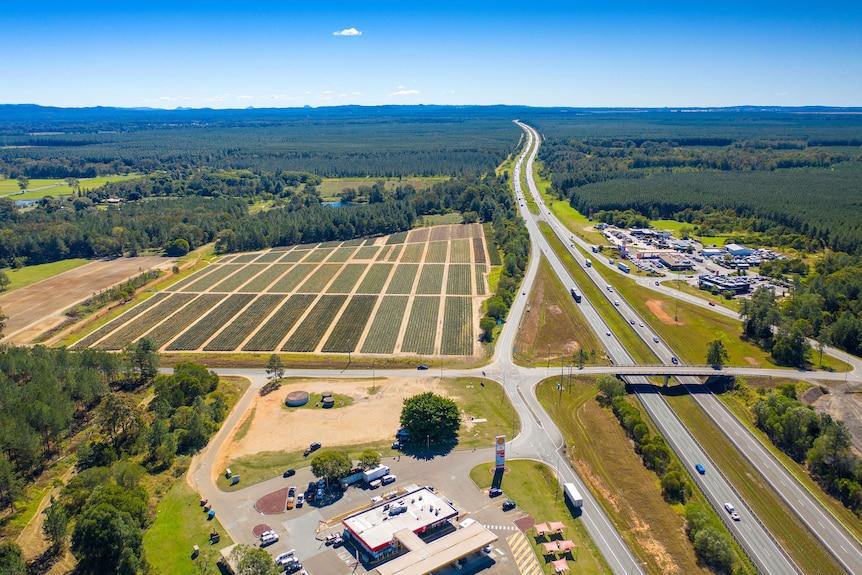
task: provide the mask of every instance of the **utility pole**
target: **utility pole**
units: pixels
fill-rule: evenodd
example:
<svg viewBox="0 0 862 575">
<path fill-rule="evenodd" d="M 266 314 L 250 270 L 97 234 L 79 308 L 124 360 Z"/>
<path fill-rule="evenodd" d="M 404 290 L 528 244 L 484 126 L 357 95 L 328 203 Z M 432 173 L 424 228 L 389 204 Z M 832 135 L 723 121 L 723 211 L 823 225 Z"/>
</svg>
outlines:
<svg viewBox="0 0 862 575">
<path fill-rule="evenodd" d="M 550 361 L 550 355 L 551 347 L 549 343 L 547 346 L 548 347 L 547 362 L 547 369 L 549 369 Z"/>
</svg>

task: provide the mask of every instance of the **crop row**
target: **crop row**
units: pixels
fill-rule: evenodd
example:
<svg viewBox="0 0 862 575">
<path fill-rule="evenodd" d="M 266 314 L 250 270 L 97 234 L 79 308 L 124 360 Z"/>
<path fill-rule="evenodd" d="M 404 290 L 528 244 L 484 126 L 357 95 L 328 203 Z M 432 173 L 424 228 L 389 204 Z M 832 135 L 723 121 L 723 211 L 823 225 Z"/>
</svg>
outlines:
<svg viewBox="0 0 862 575">
<path fill-rule="evenodd" d="M 362 246 L 356 253 L 353 257 L 354 260 L 373 260 L 377 256 L 380 251 L 380 247 L 376 246 Z"/>
<path fill-rule="evenodd" d="M 296 249 L 295 250 L 287 252 L 277 261 L 284 263 L 292 263 L 297 262 L 301 260 L 309 254 L 309 251 Z"/>
<path fill-rule="evenodd" d="M 476 263 L 482 264 L 486 263 L 486 259 L 483 239 L 479 237 L 475 237 L 472 239 L 473 249 L 473 256 Z"/>
<path fill-rule="evenodd" d="M 225 294 L 201 294 L 177 312 L 166 321 L 161 323 L 145 336 L 154 342 L 156 348 L 160 348 L 172 339 L 180 332 L 191 325 L 218 303 L 225 298 Z"/>
<path fill-rule="evenodd" d="M 250 339 L 247 344 L 242 347 L 243 351 L 273 351 L 314 300 L 316 296 L 307 294 L 292 295 Z"/>
<path fill-rule="evenodd" d="M 238 271 L 216 285 L 210 291 L 216 292 L 231 292 L 235 291 L 242 285 L 266 268 L 267 264 L 254 263 L 246 265 Z"/>
<path fill-rule="evenodd" d="M 402 251 L 404 249 L 402 245 L 393 246 L 390 252 L 387 257 L 387 261 L 394 262 L 398 261 Z"/>
<path fill-rule="evenodd" d="M 401 348 L 401 352 L 409 352 L 421 354 L 434 354 L 435 342 L 437 331 L 437 323 L 440 299 L 439 297 L 416 296 L 414 300 Z"/>
<path fill-rule="evenodd" d="M 427 264 L 423 266 L 417 288 L 416 293 L 420 294 L 437 295 L 441 294 L 443 278 L 445 267 L 443 264 Z"/>
<path fill-rule="evenodd" d="M 274 249 L 270 251 L 263 254 L 255 261 L 259 263 L 270 263 L 274 262 L 278 260 L 285 255 L 283 251 L 275 251 Z"/>
<path fill-rule="evenodd" d="M 365 276 L 357 289 L 357 293 L 365 293 L 378 294 L 382 293 L 384 287 L 394 265 L 387 263 L 374 263 Z"/>
<path fill-rule="evenodd" d="M 353 263 L 345 265 L 338 277 L 334 280 L 327 291 L 327 293 L 350 293 L 368 266 L 363 263 Z"/>
<path fill-rule="evenodd" d="M 142 313 L 113 333 L 104 341 L 98 347 L 110 350 L 122 349 L 126 344 L 136 339 L 149 330 L 155 325 L 179 309 L 186 305 L 195 298 L 195 294 L 173 294 L 168 298 Z"/>
<path fill-rule="evenodd" d="M 100 327 L 74 344 L 74 347 L 80 348 L 84 348 L 88 347 L 115 329 L 134 318 L 163 300 L 170 295 L 165 292 L 159 292 L 111 321 Z"/>
<path fill-rule="evenodd" d="M 354 253 L 357 251 L 355 247 L 342 247 L 335 250 L 332 254 L 326 261 L 329 262 L 345 262 L 350 260 Z"/>
<path fill-rule="evenodd" d="M 483 296 L 486 294 L 484 273 L 486 273 L 486 265 L 480 264 L 475 266 L 476 291 L 476 295 Z"/>
<path fill-rule="evenodd" d="M 321 264 L 308 278 L 297 291 L 304 293 L 321 293 L 342 266 L 339 264 Z"/>
<path fill-rule="evenodd" d="M 321 243 L 316 247 L 320 248 L 335 248 L 339 247 L 342 243 L 342 241 L 340 240 L 329 240 L 331 241 L 326 241 Z"/>
<path fill-rule="evenodd" d="M 193 273 L 187 277 L 167 287 L 165 291 L 180 291 L 185 287 L 192 283 L 197 281 L 206 275 L 214 272 L 222 266 L 220 265 L 212 265 L 212 264 L 204 268 Z"/>
<path fill-rule="evenodd" d="M 306 317 L 289 338 L 283 347 L 281 351 L 292 352 L 310 352 L 314 350 L 329 327 L 333 319 L 344 303 L 347 297 L 346 295 L 325 295 L 320 297 L 318 301 Z"/>
<path fill-rule="evenodd" d="M 393 276 L 387 289 L 387 294 L 407 294 L 411 293 L 417 272 L 419 267 L 418 264 L 399 264 L 394 268 Z"/>
<path fill-rule="evenodd" d="M 407 238 L 408 232 L 398 232 L 390 235 L 387 239 L 386 244 L 388 245 L 399 244 L 403 244 Z"/>
<path fill-rule="evenodd" d="M 389 261 L 389 256 L 393 249 L 393 246 L 383 246 L 376 259 L 378 261 Z"/>
<path fill-rule="evenodd" d="M 377 300 L 377 296 L 371 295 L 358 295 L 351 298 L 339 320 L 335 325 L 328 339 L 322 348 L 322 352 L 345 353 L 354 351 L 367 323 L 371 313 Z"/>
<path fill-rule="evenodd" d="M 408 296 L 384 296 L 373 320 L 361 350 L 364 353 L 392 353 L 396 345 L 408 301 Z"/>
<path fill-rule="evenodd" d="M 267 291 L 273 293 L 285 293 L 293 291 L 300 282 L 304 280 L 315 268 L 315 264 L 300 263 L 296 265 L 282 277 L 271 287 Z"/>
<path fill-rule="evenodd" d="M 204 347 L 204 351 L 232 351 L 237 348 L 254 329 L 286 297 L 282 294 L 262 294 L 250 306 Z"/>
<path fill-rule="evenodd" d="M 366 246 L 371 246 L 375 244 L 376 242 L 376 238 L 372 237 L 373 238 L 368 238 L 364 241 L 363 245 Z"/>
<path fill-rule="evenodd" d="M 365 242 L 365 238 L 354 238 L 356 239 L 352 239 L 344 241 L 341 244 L 342 247 L 359 246 L 360 246 Z"/>
<path fill-rule="evenodd" d="M 236 271 L 243 266 L 240 264 L 215 264 L 216 269 L 198 280 L 182 289 L 183 292 L 201 292 L 210 288 Z"/>
<path fill-rule="evenodd" d="M 450 264 L 448 269 L 447 286 L 446 293 L 450 295 L 473 295 L 471 266 L 466 264 Z"/>
<path fill-rule="evenodd" d="M 473 340 L 472 299 L 465 297 L 447 297 L 445 303 L 441 351 L 441 355 L 473 355 Z"/>
<path fill-rule="evenodd" d="M 192 325 L 167 346 L 166 350 L 195 350 L 200 347 L 219 330 L 223 327 L 247 305 L 255 296 L 251 294 L 235 294 L 228 297 L 217 307 L 199 321 Z"/>
<path fill-rule="evenodd" d="M 425 263 L 445 263 L 446 261 L 448 250 L 448 242 L 440 241 L 436 242 L 432 242 L 428 244 L 428 248 L 425 259 Z"/>
<path fill-rule="evenodd" d="M 260 252 L 255 252 L 251 253 L 247 253 L 236 256 L 232 261 L 232 263 L 248 263 L 253 261 L 257 259 L 261 254 Z"/>
<path fill-rule="evenodd" d="M 259 293 L 263 291 L 286 271 L 291 268 L 291 264 L 286 264 L 276 263 L 271 265 L 252 280 L 241 288 L 240 292 Z"/>
<path fill-rule="evenodd" d="M 403 251 L 400 261 L 403 263 L 418 263 L 422 261 L 422 258 L 425 247 L 424 243 L 420 244 L 407 244 Z"/>
<path fill-rule="evenodd" d="M 305 259 L 304 262 L 321 262 L 325 260 L 332 252 L 334 248 L 318 248 L 311 251 Z"/>
<path fill-rule="evenodd" d="M 456 239 L 451 242 L 450 263 L 464 263 L 468 264 L 471 263 L 471 243 L 469 239 Z"/>
<path fill-rule="evenodd" d="M 486 243 L 488 248 L 489 262 L 491 266 L 495 266 L 502 265 L 501 255 L 498 248 L 492 241 Z M 483 225 L 486 240 L 494 237 L 493 227 L 492 229 L 492 223 L 488 222 Z"/>
</svg>

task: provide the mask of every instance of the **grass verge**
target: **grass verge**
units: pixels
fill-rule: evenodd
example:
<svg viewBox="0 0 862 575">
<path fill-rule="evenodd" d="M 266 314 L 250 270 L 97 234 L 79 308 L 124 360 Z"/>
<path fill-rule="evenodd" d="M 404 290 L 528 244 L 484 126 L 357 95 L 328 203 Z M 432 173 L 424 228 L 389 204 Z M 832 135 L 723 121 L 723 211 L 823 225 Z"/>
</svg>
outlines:
<svg viewBox="0 0 862 575">
<path fill-rule="evenodd" d="M 578 377 L 561 395 L 557 389 L 555 377 L 544 380 L 536 389 L 538 399 L 563 433 L 571 462 L 640 561 L 646 561 L 651 572 L 662 573 L 712 574 L 711 570 L 698 564 L 693 548 L 685 533 L 684 511 L 680 505 L 672 506 L 664 501 L 657 475 L 645 468 L 633 450 L 631 442 L 610 410 L 602 407 L 596 399 L 596 389 L 592 378 Z M 693 497 L 705 507 L 710 508 L 698 490 Z M 743 551 L 736 547 L 737 557 L 744 557 Z"/>
<path fill-rule="evenodd" d="M 755 513 L 804 573 L 816 573 L 838 575 L 845 572 L 774 491 L 764 484 L 763 479 L 688 394 L 670 394 L 664 397 L 697 440 Z M 681 386 L 674 386 L 669 390 L 682 390 Z"/>
<path fill-rule="evenodd" d="M 156 508 L 156 517 L 151 527 L 145 532 L 143 540 L 146 555 L 152 567 L 151 573 L 161 575 L 192 575 L 217 572 L 215 564 L 220 555 L 218 550 L 234 544 L 216 517 L 209 522 L 200 505 L 200 498 L 183 479 L 179 479 L 168 492 Z M 214 530 L 222 534 L 219 543 L 210 545 L 209 534 Z M 191 557 L 193 545 L 199 545 L 200 555 L 195 560 Z M 202 565 L 207 565 L 210 570 L 202 571 Z"/>
<path fill-rule="evenodd" d="M 603 353 L 603 345 L 589 325 L 568 291 L 553 273 L 547 260 L 541 256 L 538 274 L 530 293 L 529 306 L 530 312 L 522 317 L 514 345 L 513 358 L 517 364 L 528 366 L 543 365 L 547 363 L 573 365 L 573 353 L 580 349 L 594 352 L 599 358 Z"/>
<path fill-rule="evenodd" d="M 513 434 L 508 437 L 514 437 L 520 430 L 520 420 L 506 394 L 499 383 L 486 379 L 461 377 L 463 378 L 447 378 L 441 383 L 448 395 L 455 400 L 462 414 L 462 422 L 459 431 L 458 449 L 488 447 L 494 445 L 495 436 Z"/>
<path fill-rule="evenodd" d="M 573 517 L 564 500 L 561 487 L 552 469 L 540 462 L 525 460 L 509 460 L 507 464 L 507 470 L 501 483 L 506 496 L 517 502 L 521 511 L 533 517 L 537 523 L 548 521 L 563 521 L 567 526 L 565 537 L 570 539 L 577 545 L 577 549 L 573 555 L 576 572 L 586 574 L 608 574 L 612 572 L 584 527 L 582 522 Z M 480 489 L 489 488 L 492 482 L 494 465 L 489 463 L 480 465 L 472 469 L 469 476 Z M 540 543 L 545 540 L 532 534 L 526 535 L 545 573 L 547 563 L 543 557 L 544 548 Z M 555 494 L 554 498 L 549 497 L 551 493 Z"/>
</svg>

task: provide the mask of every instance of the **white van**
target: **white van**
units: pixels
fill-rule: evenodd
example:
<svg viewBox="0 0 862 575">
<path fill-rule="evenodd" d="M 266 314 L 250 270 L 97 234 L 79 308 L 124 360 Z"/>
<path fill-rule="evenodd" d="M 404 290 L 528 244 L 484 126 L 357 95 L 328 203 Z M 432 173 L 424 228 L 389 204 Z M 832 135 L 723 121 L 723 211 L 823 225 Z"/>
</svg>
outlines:
<svg viewBox="0 0 862 575">
<path fill-rule="evenodd" d="M 370 482 L 369 483 L 369 487 L 372 489 L 376 489 L 380 487 L 381 485 L 381 481 L 380 479 L 376 479 Z"/>
<path fill-rule="evenodd" d="M 386 485 L 392 483 L 394 483 L 397 479 L 396 475 L 392 474 L 384 475 L 381 479 L 382 485 Z"/>
</svg>

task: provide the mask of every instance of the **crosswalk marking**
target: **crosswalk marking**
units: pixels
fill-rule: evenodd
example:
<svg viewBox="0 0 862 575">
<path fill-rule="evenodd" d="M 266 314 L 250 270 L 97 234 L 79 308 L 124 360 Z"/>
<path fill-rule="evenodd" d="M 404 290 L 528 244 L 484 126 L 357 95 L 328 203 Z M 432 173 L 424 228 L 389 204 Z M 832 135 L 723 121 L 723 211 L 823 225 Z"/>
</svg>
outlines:
<svg viewBox="0 0 862 575">
<path fill-rule="evenodd" d="M 516 531 L 517 527 L 510 525 L 484 525 L 484 527 L 490 530 L 515 531 Z"/>
<path fill-rule="evenodd" d="M 542 571 L 528 540 L 522 532 L 518 531 L 506 539 L 512 553 L 521 575 L 542 575 Z"/>
</svg>

